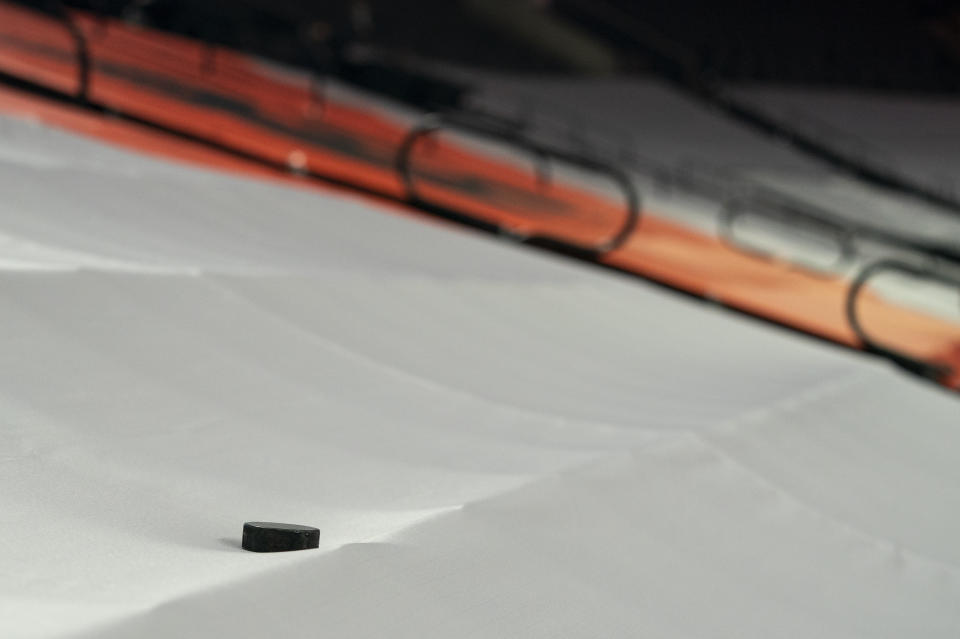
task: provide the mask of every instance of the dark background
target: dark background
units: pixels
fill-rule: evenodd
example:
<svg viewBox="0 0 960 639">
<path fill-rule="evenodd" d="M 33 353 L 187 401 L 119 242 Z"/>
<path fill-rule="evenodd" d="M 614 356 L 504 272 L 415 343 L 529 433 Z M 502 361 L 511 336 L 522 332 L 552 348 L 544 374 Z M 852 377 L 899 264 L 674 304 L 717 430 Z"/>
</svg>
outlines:
<svg viewBox="0 0 960 639">
<path fill-rule="evenodd" d="M 960 0 L 868 2 L 814 0 L 770 2 L 759 0 L 659 0 L 648 2 L 621 0 L 495 0 L 488 3 L 509 22 L 512 11 L 535 12 L 556 23 L 564 24 L 614 53 L 617 72 L 642 73 L 679 65 L 727 81 L 846 87 L 928 93 L 957 93 L 960 89 Z M 514 71 L 585 72 L 583 68 L 548 47 L 477 12 L 476 3 L 465 0 L 332 0 L 323 2 L 303 0 L 78 0 L 70 3 L 299 64 L 334 65 L 352 43 L 363 43 L 396 58 L 411 56 Z"/>
</svg>

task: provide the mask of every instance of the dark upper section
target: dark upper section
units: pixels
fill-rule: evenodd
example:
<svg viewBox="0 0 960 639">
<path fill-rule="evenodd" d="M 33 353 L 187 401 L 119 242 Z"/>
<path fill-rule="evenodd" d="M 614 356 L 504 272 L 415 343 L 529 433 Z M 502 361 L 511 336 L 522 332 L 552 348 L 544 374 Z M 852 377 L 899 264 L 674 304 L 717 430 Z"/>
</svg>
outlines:
<svg viewBox="0 0 960 639">
<path fill-rule="evenodd" d="M 683 51 L 701 71 L 709 72 L 722 80 L 823 85 L 919 91 L 955 91 L 960 89 L 960 3 L 956 0 L 900 0 L 870 3 L 860 0 L 791 0 L 776 2 L 761 0 L 670 0 L 638 3 L 628 0 L 553 0 L 553 10 L 590 27 L 595 33 L 613 42 L 637 67 L 647 65 L 650 45 L 666 47 L 673 53 Z"/>
<path fill-rule="evenodd" d="M 511 70 L 558 70 L 578 68 L 565 56 L 524 33 L 536 30 L 526 21 L 520 29 L 508 29 L 512 11 L 536 11 L 550 19 L 563 21 L 616 53 L 620 68 L 636 72 L 681 63 L 722 80 L 939 92 L 960 92 L 960 0 L 896 0 L 878 3 L 859 0 L 724 0 L 654 0 L 642 3 L 631 0 L 490 0 L 484 4 L 469 0 L 195 0 L 68 0 L 68 4 L 90 8 L 300 64 L 336 65 L 348 42 L 363 41 L 397 56 L 410 52 L 419 56 Z M 486 20 L 475 7 L 498 7 L 503 19 Z"/>
</svg>

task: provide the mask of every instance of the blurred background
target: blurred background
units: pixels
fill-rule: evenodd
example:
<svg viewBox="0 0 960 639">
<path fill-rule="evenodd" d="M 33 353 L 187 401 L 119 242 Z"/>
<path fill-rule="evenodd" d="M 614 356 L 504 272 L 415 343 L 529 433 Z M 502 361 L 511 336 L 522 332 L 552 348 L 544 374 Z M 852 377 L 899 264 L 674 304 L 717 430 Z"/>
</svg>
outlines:
<svg viewBox="0 0 960 639">
<path fill-rule="evenodd" d="M 759 0 L 732 0 L 721 3 L 698 0 L 635 2 L 627 0 L 481 0 L 397 2 L 386 0 L 112 0 L 75 0 L 69 4 L 296 64 L 311 65 L 363 75 L 356 66 L 376 55 L 385 59 L 419 58 L 511 71 L 544 71 L 585 74 L 634 73 L 697 73 L 732 82 L 854 87 L 877 90 L 955 94 L 960 88 L 960 4 L 955 0 L 935 0 L 874 2 L 810 0 L 772 3 Z"/>
<path fill-rule="evenodd" d="M 125 118 L 280 171 L 356 189 L 501 235 L 589 258 L 714 301 L 725 286 L 744 296 L 734 305 L 767 319 L 858 348 L 867 343 L 843 314 L 843 296 L 857 294 L 856 279 L 880 259 L 904 259 L 942 290 L 922 293 L 915 281 L 891 283 L 896 302 L 951 321 L 948 338 L 925 343 L 927 333 L 890 320 L 891 341 L 906 344 L 921 360 L 960 358 L 955 340 L 960 264 L 960 0 L 791 2 L 677 0 L 639 3 L 622 0 L 424 0 L 401 3 L 384 0 L 43 0 L 0 3 L 9 17 L 0 27 L 0 73 L 15 87 L 53 91 L 102 115 Z M 794 277 L 792 269 L 807 272 L 782 299 L 768 280 Z M 799 291 L 811 284 L 829 300 L 822 307 L 806 303 Z M 672 229 L 668 248 L 657 248 L 653 219 Z M 733 265 L 719 276 L 715 260 Z M 845 284 L 824 287 L 823 277 Z M 940 370 L 919 369 L 939 379 Z"/>
</svg>

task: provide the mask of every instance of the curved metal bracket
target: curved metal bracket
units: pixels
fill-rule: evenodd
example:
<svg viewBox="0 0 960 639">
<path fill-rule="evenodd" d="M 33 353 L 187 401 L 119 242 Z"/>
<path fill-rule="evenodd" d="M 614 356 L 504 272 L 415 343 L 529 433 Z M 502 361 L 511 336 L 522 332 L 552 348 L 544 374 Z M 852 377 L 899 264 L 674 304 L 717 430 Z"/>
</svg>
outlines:
<svg viewBox="0 0 960 639">
<path fill-rule="evenodd" d="M 857 299 L 869 281 L 878 274 L 884 272 L 902 273 L 917 278 L 936 282 L 960 289 L 960 277 L 954 277 L 931 269 L 916 266 L 892 259 L 884 259 L 867 266 L 853 282 L 848 292 L 845 305 L 847 321 L 866 351 L 888 358 L 898 366 L 914 374 L 930 380 L 938 381 L 944 377 L 953 374 L 955 368 L 951 365 L 923 360 L 891 347 L 885 346 L 873 339 L 864 328 L 858 313 Z"/>
<path fill-rule="evenodd" d="M 719 220 L 719 234 L 723 242 L 736 249 L 763 259 L 772 260 L 778 259 L 776 254 L 763 247 L 746 241 L 736 233 L 735 227 L 737 220 L 747 217 L 765 218 L 786 226 L 808 231 L 817 236 L 830 237 L 837 247 L 837 259 L 825 268 L 801 262 L 794 263 L 811 274 L 820 277 L 836 277 L 840 274 L 836 272 L 848 268 L 857 256 L 855 241 L 856 231 L 853 227 L 810 211 L 773 202 L 766 202 L 761 199 L 729 199 L 721 209 Z"/>
<path fill-rule="evenodd" d="M 66 6 L 59 0 L 50 0 L 48 4 L 52 10 L 63 23 L 69 32 L 74 42 L 77 61 L 78 87 L 74 97 L 78 102 L 87 103 L 90 83 L 91 62 L 86 38 L 82 31 L 77 25 Z"/>
<path fill-rule="evenodd" d="M 418 191 L 411 161 L 413 151 L 419 141 L 441 130 L 452 128 L 461 129 L 518 146 L 531 154 L 534 159 L 537 182 L 542 185 L 548 184 L 551 178 L 550 166 L 553 161 L 564 162 L 593 172 L 608 175 L 620 188 L 625 196 L 626 212 L 624 222 L 611 237 L 594 246 L 584 246 L 548 235 L 539 235 L 525 238 L 528 242 L 546 245 L 556 248 L 594 255 L 600 255 L 620 247 L 630 236 L 640 221 L 640 196 L 628 174 L 615 166 L 572 152 L 539 143 L 526 137 L 521 127 L 512 122 L 496 118 L 489 118 L 479 114 L 447 114 L 433 113 L 425 116 L 409 131 L 400 145 L 396 156 L 395 169 L 404 186 L 406 199 L 410 202 L 429 204 Z"/>
</svg>

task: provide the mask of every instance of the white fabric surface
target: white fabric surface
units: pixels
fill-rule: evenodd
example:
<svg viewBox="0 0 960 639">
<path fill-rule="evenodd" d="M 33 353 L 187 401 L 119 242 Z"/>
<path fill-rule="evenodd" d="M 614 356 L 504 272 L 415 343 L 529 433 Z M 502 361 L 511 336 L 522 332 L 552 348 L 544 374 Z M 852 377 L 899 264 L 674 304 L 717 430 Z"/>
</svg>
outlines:
<svg viewBox="0 0 960 639">
<path fill-rule="evenodd" d="M 14 120 L 0 120 L 0 234 L 0 354 L 0 637 L 248 637 L 297 635 L 343 637 L 957 637 L 960 626 L 960 401 L 899 375 L 886 365 L 662 292 L 635 281 L 438 225 L 394 215 L 361 200 L 255 182 L 149 160 Z M 321 527 L 320 551 L 259 555 L 238 549 L 244 520 L 281 520 Z"/>
</svg>

